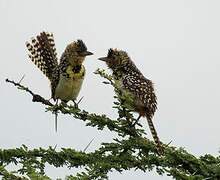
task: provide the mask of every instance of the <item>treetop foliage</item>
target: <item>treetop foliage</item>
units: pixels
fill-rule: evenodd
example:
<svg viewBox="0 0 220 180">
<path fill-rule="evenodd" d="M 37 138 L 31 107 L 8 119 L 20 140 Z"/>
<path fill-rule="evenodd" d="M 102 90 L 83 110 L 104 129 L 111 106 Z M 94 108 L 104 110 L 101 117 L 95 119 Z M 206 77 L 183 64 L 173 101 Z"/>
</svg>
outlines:
<svg viewBox="0 0 220 180">
<path fill-rule="evenodd" d="M 62 102 L 56 105 L 52 104 L 40 96 L 34 93 L 19 83 L 7 79 L 6 81 L 27 92 L 32 95 L 34 102 L 40 102 L 46 105 L 46 110 L 54 114 L 61 113 L 70 115 L 74 118 L 85 122 L 85 125 L 96 128 L 99 130 L 107 129 L 111 132 L 117 133 L 118 137 L 114 139 L 111 143 L 107 143 L 103 142 L 101 146 L 93 152 L 78 151 L 71 148 L 62 148 L 59 152 L 54 148 L 50 147 L 46 149 L 41 148 L 37 149 L 30 149 L 25 145 L 15 149 L 0 149 L 0 176 L 4 180 L 26 180 L 30 179 L 37 180 L 50 180 L 45 171 L 46 163 L 55 167 L 79 168 L 83 169 L 76 174 L 66 176 L 65 180 L 76 180 L 107 179 L 110 172 L 115 171 L 121 172 L 132 169 L 139 170 L 146 172 L 155 169 L 158 175 L 166 174 L 174 179 L 181 180 L 216 180 L 220 179 L 220 156 L 216 157 L 209 154 L 203 155 L 198 158 L 188 152 L 183 148 L 178 148 L 165 144 L 161 143 L 164 149 L 164 155 L 158 155 L 154 142 L 148 139 L 142 125 L 133 117 L 132 108 L 128 105 L 122 104 L 118 98 L 132 101 L 132 97 L 128 94 L 123 93 L 123 97 L 114 96 L 115 100 L 113 108 L 117 109 L 118 115 L 117 119 L 111 119 L 104 114 L 100 114 L 90 113 L 85 110 L 78 109 L 71 105 Z M 107 74 L 102 70 L 98 69 L 95 73 L 105 79 L 104 84 L 108 84 L 114 87 L 113 76 Z M 16 165 L 19 169 L 12 171 L 6 170 L 10 164 Z"/>
</svg>

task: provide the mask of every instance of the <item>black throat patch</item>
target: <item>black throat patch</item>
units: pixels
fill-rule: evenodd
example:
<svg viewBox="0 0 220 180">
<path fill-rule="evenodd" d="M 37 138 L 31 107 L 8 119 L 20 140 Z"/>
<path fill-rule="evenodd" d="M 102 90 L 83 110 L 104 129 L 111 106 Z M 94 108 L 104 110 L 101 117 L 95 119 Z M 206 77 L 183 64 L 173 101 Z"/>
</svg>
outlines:
<svg viewBox="0 0 220 180">
<path fill-rule="evenodd" d="M 82 67 L 82 65 L 76 65 L 78 66 L 74 66 L 72 69 L 73 72 L 75 73 L 79 73 Z"/>
</svg>

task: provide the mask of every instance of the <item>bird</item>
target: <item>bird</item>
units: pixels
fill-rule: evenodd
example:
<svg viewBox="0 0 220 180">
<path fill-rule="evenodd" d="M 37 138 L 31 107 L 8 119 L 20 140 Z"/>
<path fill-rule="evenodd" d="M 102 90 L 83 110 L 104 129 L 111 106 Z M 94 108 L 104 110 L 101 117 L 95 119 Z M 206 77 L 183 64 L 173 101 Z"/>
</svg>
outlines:
<svg viewBox="0 0 220 180">
<path fill-rule="evenodd" d="M 54 101 L 58 102 L 58 98 L 59 99 L 64 102 L 73 101 L 75 106 L 79 105 L 75 102 L 80 91 L 85 75 L 85 68 L 83 64 L 81 64 L 85 61 L 86 56 L 93 55 L 93 53 L 87 50 L 85 43 L 79 39 L 67 45 L 64 51 L 61 56 L 59 64 L 58 61 L 57 54 L 55 44 L 54 37 L 53 33 L 43 31 L 35 37 L 31 37 L 31 42 L 27 42 L 25 43 L 29 53 L 28 55 L 31 61 L 42 71 L 45 76 L 49 79 L 51 87 L 51 97 Z M 57 119 L 55 124 L 55 128 L 57 132 Z"/>
<path fill-rule="evenodd" d="M 106 57 L 101 57 L 97 59 L 103 61 L 104 61 L 111 70 L 112 70 L 114 79 L 115 79 L 116 93 L 123 96 L 123 92 L 129 93 L 133 98 L 133 102 L 124 102 L 129 104 L 134 110 L 134 111 L 139 113 L 137 121 L 142 117 L 146 117 L 152 135 L 157 149 L 158 154 L 162 154 L 163 150 L 161 146 L 160 141 L 153 123 L 152 119 L 155 112 L 157 108 L 157 99 L 152 81 L 146 78 L 136 66 L 128 55 L 126 51 L 110 48 Z"/>
</svg>

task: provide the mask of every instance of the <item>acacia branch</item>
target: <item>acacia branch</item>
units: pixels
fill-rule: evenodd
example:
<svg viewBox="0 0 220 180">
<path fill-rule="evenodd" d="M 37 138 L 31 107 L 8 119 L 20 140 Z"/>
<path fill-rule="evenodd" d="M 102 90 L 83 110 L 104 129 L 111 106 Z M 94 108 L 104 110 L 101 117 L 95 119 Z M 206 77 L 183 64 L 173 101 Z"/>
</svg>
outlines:
<svg viewBox="0 0 220 180">
<path fill-rule="evenodd" d="M 25 91 L 32 95 L 32 101 L 35 102 L 39 102 L 45 105 L 53 106 L 53 104 L 49 102 L 51 101 L 47 100 L 41 96 L 32 92 L 33 91 L 29 90 L 29 88 L 22 85 L 18 82 L 16 82 L 12 80 L 6 79 L 7 84 L 8 83 L 11 83 L 12 84 L 20 89 Z"/>
<path fill-rule="evenodd" d="M 90 123 L 87 124 L 94 126 L 96 125 L 98 121 L 102 120 L 104 123 L 103 125 L 107 126 L 110 130 L 114 130 L 116 129 L 119 131 L 124 132 L 132 136 L 139 136 L 134 129 L 132 131 L 128 128 L 117 125 L 115 122 L 104 115 L 89 114 L 89 113 L 85 111 L 86 110 L 80 111 L 80 110 L 75 108 L 74 106 L 68 105 L 66 103 L 62 103 L 59 105 L 54 105 L 49 101 L 38 94 L 35 93 L 28 88 L 20 84 L 20 82 L 16 82 L 12 80 L 6 79 L 6 82 L 12 84 L 20 89 L 25 91 L 32 95 L 32 101 L 34 102 L 38 102 L 51 107 L 52 108 L 46 108 L 49 110 L 55 112 L 60 111 L 64 114 L 71 114 L 76 118 L 83 121 L 90 120 Z M 102 129 L 104 128 L 100 126 L 97 128 Z"/>
<path fill-rule="evenodd" d="M 69 168 L 85 167 L 86 172 L 78 173 L 75 177 L 71 176 L 70 180 L 87 179 L 108 179 L 107 174 L 113 170 L 120 172 L 131 169 L 138 169 L 145 172 L 156 167 L 158 174 L 166 174 L 178 180 L 200 180 L 211 179 L 216 180 L 220 179 L 220 157 L 214 157 L 211 155 L 205 155 L 198 158 L 190 154 L 182 148 L 171 147 L 163 144 L 164 148 L 164 154 L 158 157 L 156 148 L 153 142 L 144 137 L 144 129 L 137 129 L 136 126 L 140 126 L 127 107 L 117 102 L 113 103 L 115 104 L 114 108 L 118 109 L 118 118 L 115 120 L 110 119 L 105 115 L 99 115 L 75 108 L 75 107 L 62 102 L 58 105 L 54 105 L 39 95 L 32 92 L 31 90 L 16 82 L 6 79 L 6 82 L 11 83 L 15 86 L 31 94 L 33 98 L 32 101 L 41 103 L 48 106 L 46 110 L 53 112 L 60 112 L 64 114 L 70 114 L 75 118 L 83 121 L 87 121 L 87 126 L 96 127 L 100 130 L 102 130 L 106 127 L 111 131 L 117 132 L 120 139 L 116 139 L 111 143 L 102 143 L 101 147 L 93 152 L 87 153 L 71 149 L 67 149 L 63 148 L 59 153 L 52 148 L 46 150 L 41 148 L 39 149 L 29 150 L 24 146 L 20 148 L 4 150 L 0 150 L 0 175 L 7 177 L 7 173 L 1 172 L 1 167 L 11 163 L 20 164 L 24 166 L 18 171 L 24 174 L 27 174 L 33 171 L 29 166 L 36 168 L 44 175 L 44 171 L 45 163 L 58 167 L 66 166 Z M 105 84 L 111 84 L 114 88 L 114 83 L 111 76 L 105 74 L 104 71 L 98 70 L 95 72 L 108 80 Z"/>
</svg>

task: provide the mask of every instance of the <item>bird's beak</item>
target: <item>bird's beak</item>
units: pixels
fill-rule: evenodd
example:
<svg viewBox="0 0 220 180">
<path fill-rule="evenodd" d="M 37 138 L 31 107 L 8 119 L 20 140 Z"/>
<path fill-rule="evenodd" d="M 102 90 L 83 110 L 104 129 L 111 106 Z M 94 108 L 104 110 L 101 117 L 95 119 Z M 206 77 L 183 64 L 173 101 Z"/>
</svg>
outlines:
<svg viewBox="0 0 220 180">
<path fill-rule="evenodd" d="M 105 61 L 105 62 L 108 61 L 108 57 L 101 57 L 99 58 L 98 59 L 98 60 Z"/>
<path fill-rule="evenodd" d="M 93 53 L 89 51 L 86 51 L 81 53 L 82 56 L 86 56 L 93 55 Z"/>
</svg>

